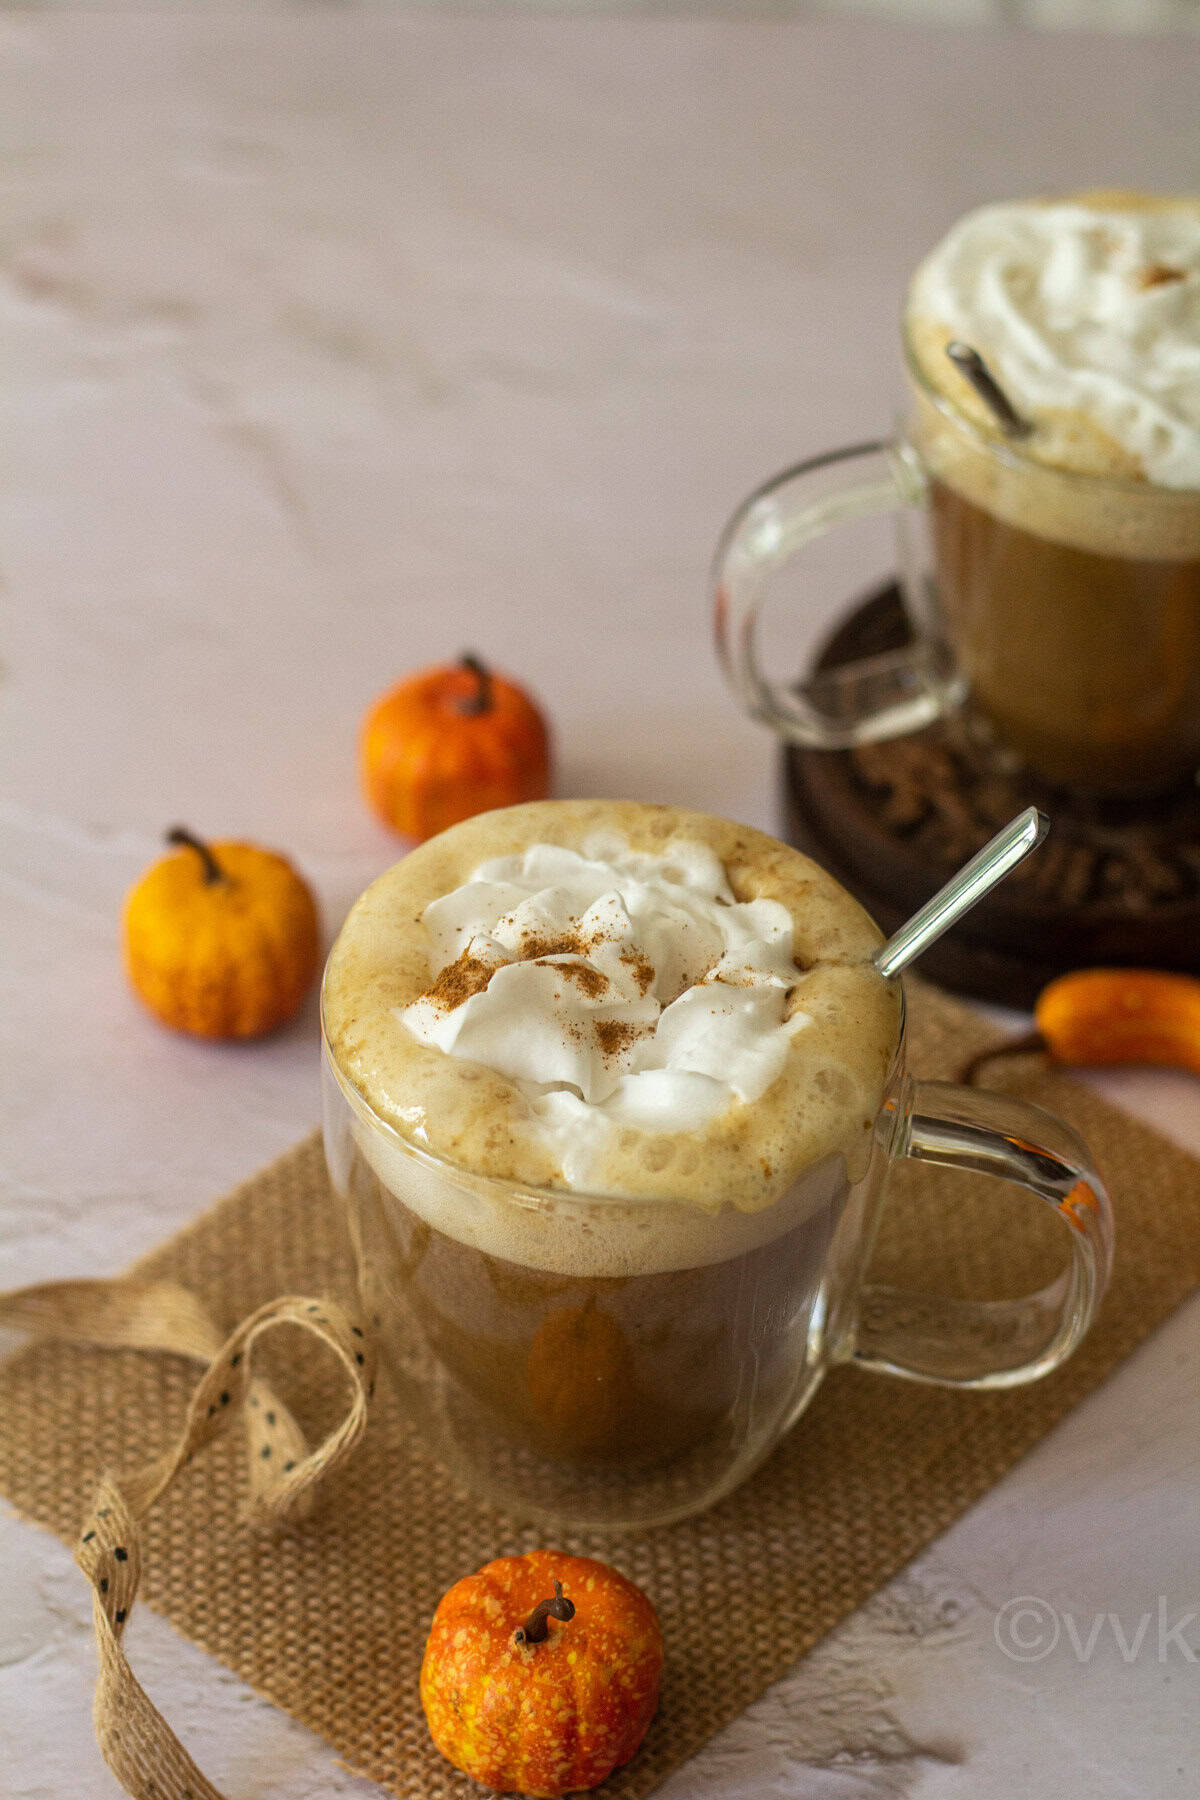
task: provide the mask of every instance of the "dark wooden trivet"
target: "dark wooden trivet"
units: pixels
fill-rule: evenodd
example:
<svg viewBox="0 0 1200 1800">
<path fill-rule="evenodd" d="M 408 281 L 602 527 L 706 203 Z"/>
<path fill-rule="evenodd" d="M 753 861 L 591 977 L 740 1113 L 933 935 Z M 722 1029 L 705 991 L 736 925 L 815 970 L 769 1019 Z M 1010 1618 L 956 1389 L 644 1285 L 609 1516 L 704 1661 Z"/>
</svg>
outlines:
<svg viewBox="0 0 1200 1800">
<path fill-rule="evenodd" d="M 1069 969 L 1104 965 L 1149 966 L 1200 974 L 1200 789 L 1190 780 L 1165 797 L 1105 803 L 1055 789 L 1022 769 L 969 713 L 909 736 L 843 753 L 783 748 L 785 835 L 823 864 L 859 898 L 888 933 L 1022 807 L 1034 802 L 1052 818 L 1052 832 L 1042 847 L 921 959 L 922 971 L 952 990 L 1027 1008 L 1047 981 Z M 817 666 L 827 667 L 898 648 L 910 635 L 898 589 L 893 583 L 861 604 L 826 645 Z"/>
</svg>

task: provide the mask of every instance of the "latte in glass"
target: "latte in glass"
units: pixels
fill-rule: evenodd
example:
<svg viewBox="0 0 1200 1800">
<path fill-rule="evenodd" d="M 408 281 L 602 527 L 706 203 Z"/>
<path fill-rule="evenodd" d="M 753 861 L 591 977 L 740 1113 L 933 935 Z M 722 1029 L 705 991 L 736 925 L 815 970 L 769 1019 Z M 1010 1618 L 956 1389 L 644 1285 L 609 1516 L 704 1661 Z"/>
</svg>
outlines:
<svg viewBox="0 0 1200 1800">
<path fill-rule="evenodd" d="M 473 819 L 419 849 L 381 878 L 354 907 L 328 965 L 323 1015 L 331 1060 L 355 1101 L 359 1190 L 374 1190 L 358 1221 L 369 1228 L 371 1279 L 386 1279 L 440 1362 L 509 1437 L 543 1453 L 627 1465 L 695 1444 L 731 1407 L 749 1354 L 767 1385 L 793 1362 L 786 1329 L 803 1331 L 847 1184 L 867 1168 L 874 1120 L 899 1037 L 898 993 L 870 965 L 880 935 L 854 900 L 808 859 L 758 832 L 676 808 L 590 802 L 529 805 Z M 475 1176 L 547 1191 L 546 1204 L 532 1209 L 413 1160 L 396 1138 Z M 587 1215 L 552 1201 L 554 1193 L 605 1196 Z M 753 1290 L 755 1312 L 743 1317 L 739 1301 Z"/>
<path fill-rule="evenodd" d="M 354 906 L 329 959 L 323 991 L 327 1159 L 355 1244 L 361 1295 L 413 1427 L 438 1460 L 507 1513 L 570 1529 L 660 1524 L 708 1505 L 745 1479 L 800 1414 L 829 1365 L 847 1358 L 921 1379 L 982 1386 L 1036 1378 L 1067 1354 L 1090 1317 L 1107 1269 L 1108 1203 L 1082 1149 L 1062 1124 L 1008 1099 L 940 1087 L 924 1097 L 902 1066 L 902 989 L 872 966 L 882 936 L 854 899 L 804 855 L 750 828 L 673 807 L 585 801 L 533 804 L 476 817 L 430 841 L 380 878 Z M 1057 1208 L 1072 1194 L 1074 1278 L 1025 1301 L 954 1307 L 940 1331 L 930 1300 L 862 1287 L 887 1162 L 909 1155 L 984 1169 L 1026 1186 Z"/>
</svg>

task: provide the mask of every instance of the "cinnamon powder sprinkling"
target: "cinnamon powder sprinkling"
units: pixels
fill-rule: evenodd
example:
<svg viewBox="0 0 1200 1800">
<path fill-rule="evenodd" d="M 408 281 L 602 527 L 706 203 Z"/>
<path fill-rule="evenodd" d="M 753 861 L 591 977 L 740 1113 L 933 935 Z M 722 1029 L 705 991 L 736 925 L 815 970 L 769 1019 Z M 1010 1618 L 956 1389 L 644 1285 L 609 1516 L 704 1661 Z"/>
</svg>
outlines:
<svg viewBox="0 0 1200 1800">
<path fill-rule="evenodd" d="M 631 1022 L 618 1019 L 595 1020 L 594 1027 L 595 1037 L 602 1053 L 606 1056 L 614 1056 L 629 1048 L 640 1034 L 640 1028 Z"/>
<path fill-rule="evenodd" d="M 655 978 L 655 970 L 649 959 L 636 950 L 629 950 L 621 953 L 620 960 L 624 966 L 629 967 L 642 995 L 645 995 Z"/>
<path fill-rule="evenodd" d="M 537 966 L 550 966 L 559 974 L 577 985 L 587 998 L 598 999 L 606 993 L 610 985 L 608 978 L 603 972 L 586 963 L 549 962 L 544 958 L 537 958 Z"/>
<path fill-rule="evenodd" d="M 590 945 L 577 935 L 548 936 L 529 933 L 521 941 L 521 959 L 552 967 L 565 978 L 575 983 L 588 998 L 599 999 L 608 991 L 611 982 L 603 972 L 583 962 L 573 963 L 548 962 L 549 958 L 569 955 L 583 956 Z M 474 956 L 466 948 L 456 961 L 444 967 L 421 997 L 446 1012 L 454 1011 L 473 995 L 486 989 L 498 965 Z"/>
<path fill-rule="evenodd" d="M 473 995 L 486 989 L 496 966 L 472 955 L 465 949 L 457 960 L 442 969 L 431 986 L 422 996 L 446 1012 L 455 1010 Z"/>
<path fill-rule="evenodd" d="M 569 955 L 585 956 L 592 945 L 593 939 L 577 933 L 546 934 L 530 929 L 522 933 L 518 955 L 520 960 L 539 960 L 550 956 Z"/>
<path fill-rule="evenodd" d="M 1186 279 L 1186 271 L 1165 264 L 1157 263 L 1151 265 L 1140 272 L 1137 281 L 1138 287 L 1144 291 L 1155 287 Z"/>
<path fill-rule="evenodd" d="M 584 958 L 595 942 L 594 936 L 575 932 L 552 934 L 527 930 L 522 936 L 516 959 L 550 966 L 575 985 L 590 999 L 601 999 L 611 986 L 608 976 L 586 962 L 549 962 L 553 958 L 570 956 Z M 486 989 L 498 965 L 471 955 L 469 948 L 443 969 L 422 996 L 445 1012 L 452 1012 L 473 995 Z M 640 1027 L 616 1019 L 595 1022 L 596 1039 L 604 1055 L 613 1055 L 628 1047 L 640 1033 Z M 630 969 L 641 994 L 646 994 L 655 979 L 655 970 L 649 959 L 635 949 L 622 953 L 620 961 Z"/>
</svg>

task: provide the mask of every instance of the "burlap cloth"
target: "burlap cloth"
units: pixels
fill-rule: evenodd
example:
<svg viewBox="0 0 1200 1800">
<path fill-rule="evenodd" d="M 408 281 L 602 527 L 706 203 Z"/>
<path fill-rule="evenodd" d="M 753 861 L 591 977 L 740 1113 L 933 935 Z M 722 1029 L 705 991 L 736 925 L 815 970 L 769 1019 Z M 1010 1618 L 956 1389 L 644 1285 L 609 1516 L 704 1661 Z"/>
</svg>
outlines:
<svg viewBox="0 0 1200 1800">
<path fill-rule="evenodd" d="M 1069 1364 L 1038 1385 L 999 1393 L 955 1393 L 843 1368 L 829 1377 L 805 1417 L 753 1480 L 708 1514 L 652 1533 L 561 1545 L 608 1557 L 649 1592 L 661 1616 L 668 1652 L 660 1710 L 641 1753 L 600 1792 L 644 1796 L 964 1511 L 1195 1289 L 1200 1271 L 1200 1163 L 1039 1060 L 1012 1057 L 987 1077 L 1061 1113 L 1084 1134 L 1112 1191 L 1119 1235 L 1115 1275 L 1097 1325 Z M 247 1480 L 235 1432 L 208 1443 L 142 1525 L 143 1592 L 148 1602 L 262 1693 L 329 1740 L 350 1766 L 398 1795 L 434 1800 L 479 1793 L 432 1749 L 418 1702 L 417 1671 L 435 1602 L 455 1579 L 498 1554 L 532 1547 L 538 1535 L 467 1499 L 413 1441 L 385 1385 L 380 1386 L 361 1445 L 327 1477 L 313 1518 L 271 1535 L 239 1520 Z M 196 1365 L 172 1355 L 37 1341 L 0 1367 L 0 1489 L 26 1514 L 75 1542 L 104 1468 L 128 1472 L 152 1461 L 181 1429 L 197 1379 Z M 138 1276 L 173 1280 L 194 1291 L 222 1331 L 277 1294 L 352 1295 L 349 1261 L 315 1134 L 240 1187 L 137 1267 Z M 1062 1252 L 1053 1218 L 992 1182 L 910 1166 L 898 1171 L 874 1269 L 880 1277 L 963 1294 L 1013 1295 L 1039 1284 Z M 913 989 L 911 1066 L 921 1075 L 948 1076 L 992 1035 L 986 1025 L 944 996 Z M 319 1437 L 346 1405 L 344 1373 L 294 1343 L 276 1379 L 304 1430 Z"/>
</svg>

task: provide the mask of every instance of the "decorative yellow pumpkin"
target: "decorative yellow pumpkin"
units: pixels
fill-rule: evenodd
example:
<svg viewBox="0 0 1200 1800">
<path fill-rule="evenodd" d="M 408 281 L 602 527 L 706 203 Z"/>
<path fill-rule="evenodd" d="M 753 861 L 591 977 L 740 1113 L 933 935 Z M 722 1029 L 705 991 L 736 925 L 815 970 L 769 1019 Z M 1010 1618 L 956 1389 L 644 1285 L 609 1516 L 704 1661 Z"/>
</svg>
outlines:
<svg viewBox="0 0 1200 1800">
<path fill-rule="evenodd" d="M 599 1561 L 538 1549 L 525 1555 L 500 1558 L 452 1586 L 437 1607 L 422 1663 L 419 1689 L 430 1732 L 439 1750 L 456 1767 L 500 1793 L 519 1792 L 548 1800 L 597 1785 L 636 1753 L 656 1708 L 663 1660 L 663 1639 L 654 1609 L 644 1592 L 615 1570 Z"/>
<path fill-rule="evenodd" d="M 268 1032 L 291 1018 L 300 1008 L 316 974 L 319 952 L 319 920 L 311 891 L 285 857 L 250 844 L 234 842 L 205 843 L 180 827 L 167 833 L 167 841 L 179 847 L 147 869 L 126 898 L 123 926 L 125 964 L 134 989 L 150 1011 L 171 1028 L 210 1038 L 247 1038 Z"/>
<path fill-rule="evenodd" d="M 531 698 L 517 685 L 487 668 L 476 656 L 464 655 L 456 665 L 434 667 L 407 678 L 378 700 L 365 718 L 360 749 L 361 777 L 366 798 L 379 819 L 399 833 L 419 842 L 476 813 L 548 797 L 550 781 L 550 753 L 547 726 Z"/>
</svg>

